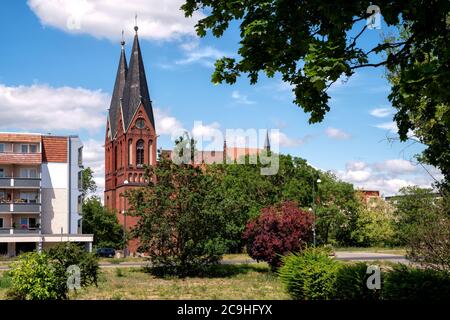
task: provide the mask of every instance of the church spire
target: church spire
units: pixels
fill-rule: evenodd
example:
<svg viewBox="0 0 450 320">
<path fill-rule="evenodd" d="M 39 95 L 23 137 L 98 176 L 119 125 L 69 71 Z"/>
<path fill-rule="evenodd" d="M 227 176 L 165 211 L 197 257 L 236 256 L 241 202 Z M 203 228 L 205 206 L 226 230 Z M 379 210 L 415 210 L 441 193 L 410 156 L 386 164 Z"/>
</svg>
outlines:
<svg viewBox="0 0 450 320">
<path fill-rule="evenodd" d="M 150 99 L 144 66 L 138 37 L 138 28 L 136 25 L 134 29 L 136 32 L 134 39 L 126 81 L 124 90 L 122 103 L 125 131 L 127 131 L 136 112 L 140 105 L 142 104 L 153 127 L 155 127 L 152 107 L 152 103 Z"/>
<path fill-rule="evenodd" d="M 266 133 L 266 137 L 264 145 L 264 149 L 268 152 L 272 151 L 271 150 L 269 137 L 269 131 L 267 128 Z"/>
<path fill-rule="evenodd" d="M 120 57 L 113 93 L 109 110 L 109 123 L 111 134 L 111 138 L 115 138 L 114 137 L 117 131 L 119 112 L 121 104 L 121 100 L 123 95 L 128 69 L 127 63 L 124 46 L 125 42 L 123 39 L 123 32 L 122 30 L 121 52 Z"/>
</svg>

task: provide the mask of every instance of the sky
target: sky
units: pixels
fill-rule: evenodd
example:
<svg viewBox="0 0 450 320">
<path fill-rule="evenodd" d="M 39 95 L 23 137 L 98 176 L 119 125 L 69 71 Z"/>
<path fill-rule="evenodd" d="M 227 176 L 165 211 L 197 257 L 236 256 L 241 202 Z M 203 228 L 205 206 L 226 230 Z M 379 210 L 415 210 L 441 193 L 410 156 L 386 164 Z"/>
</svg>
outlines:
<svg viewBox="0 0 450 320">
<path fill-rule="evenodd" d="M 84 143 L 84 162 L 94 170 L 99 196 L 104 188 L 104 149 L 106 115 L 114 83 L 120 52 L 121 31 L 124 30 L 127 58 L 131 49 L 136 13 L 140 42 L 155 116 L 156 130 L 159 135 L 158 147 L 171 148 L 173 137 L 180 130 L 188 130 L 207 139 L 208 134 L 215 130 L 240 129 L 271 130 L 272 145 L 278 143 L 280 152 L 304 158 L 316 168 L 333 172 L 342 180 L 353 183 L 356 187 L 381 191 L 385 196 L 396 194 L 401 187 L 412 185 L 429 187 L 434 179 L 413 159 L 424 148 L 418 141 L 402 143 L 387 137 L 397 137 L 397 129 L 393 119 L 394 111 L 388 99 L 390 88 L 382 68 L 360 69 L 351 78 L 336 82 L 329 90 L 331 110 L 320 124 L 308 124 L 309 115 L 293 103 L 293 96 L 290 85 L 281 81 L 279 75 L 269 79 L 262 76 L 257 85 L 250 85 L 245 75 L 233 85 L 211 83 L 214 61 L 223 56 L 238 57 L 239 37 L 238 25 L 234 22 L 220 39 L 209 35 L 204 38 L 196 37 L 194 25 L 204 14 L 199 12 L 187 19 L 179 8 L 184 0 L 2 0 L 0 15 L 0 131 L 8 132 L 13 131 L 79 135 Z M 380 30 L 367 30 L 359 45 L 369 48 L 391 31 L 382 21 Z M 219 149 L 223 142 L 202 144 L 205 149 Z M 426 168 L 436 179 L 442 177 L 435 168 Z"/>
</svg>

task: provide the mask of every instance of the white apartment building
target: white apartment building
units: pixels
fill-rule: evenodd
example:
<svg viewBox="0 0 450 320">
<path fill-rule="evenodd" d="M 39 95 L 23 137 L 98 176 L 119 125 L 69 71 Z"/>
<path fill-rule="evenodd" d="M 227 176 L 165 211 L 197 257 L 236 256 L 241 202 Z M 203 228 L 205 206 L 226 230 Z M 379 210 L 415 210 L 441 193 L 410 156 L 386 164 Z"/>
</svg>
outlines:
<svg viewBox="0 0 450 320">
<path fill-rule="evenodd" d="M 57 243 L 66 241 L 84 243 L 87 249 L 92 250 L 93 235 L 82 234 L 81 228 L 82 224 L 81 205 L 83 200 L 81 195 L 83 161 L 82 157 L 83 147 L 81 140 L 76 136 L 58 136 L 35 134 L 7 133 L 0 133 L 0 255 L 15 256 L 21 252 L 46 249 Z"/>
</svg>

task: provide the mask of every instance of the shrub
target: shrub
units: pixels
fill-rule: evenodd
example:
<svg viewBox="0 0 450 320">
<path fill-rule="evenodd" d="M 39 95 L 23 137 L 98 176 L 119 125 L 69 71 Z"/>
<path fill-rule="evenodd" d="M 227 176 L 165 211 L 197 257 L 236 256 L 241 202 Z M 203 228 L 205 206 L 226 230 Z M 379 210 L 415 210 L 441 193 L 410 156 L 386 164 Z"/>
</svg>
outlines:
<svg viewBox="0 0 450 320">
<path fill-rule="evenodd" d="M 55 268 L 65 274 L 68 267 L 72 265 L 76 265 L 80 268 L 81 274 L 80 284 L 83 287 L 91 285 L 97 285 L 98 279 L 98 271 L 99 267 L 98 262 L 98 258 L 92 253 L 88 252 L 76 244 L 67 242 L 68 243 L 60 243 L 56 246 L 50 249 L 49 256 L 55 265 Z"/>
<path fill-rule="evenodd" d="M 394 266 L 392 271 L 386 273 L 384 277 L 384 284 L 382 288 L 382 293 L 383 299 L 394 300 L 450 300 L 450 274 L 446 272 L 427 269 L 412 268 L 402 264 L 398 265 Z"/>
<path fill-rule="evenodd" d="M 61 273 L 56 272 L 49 256 L 45 253 L 40 254 L 33 252 L 21 255 L 17 261 L 13 263 L 10 273 L 12 280 L 12 285 L 7 294 L 8 299 L 21 300 L 38 300 L 61 299 L 67 298 L 66 277 L 61 277 Z"/>
<path fill-rule="evenodd" d="M 380 290 L 372 290 L 367 287 L 367 280 L 370 274 L 367 274 L 367 264 L 362 262 L 354 264 L 342 265 L 339 269 L 337 273 L 335 285 L 335 299 L 342 300 L 376 300 L 380 299 Z"/>
<path fill-rule="evenodd" d="M 315 248 L 309 248 L 300 253 L 292 253 L 281 260 L 283 264 L 278 271 L 281 280 L 287 291 L 294 299 L 305 300 L 317 300 L 330 299 L 335 296 L 335 292 L 334 288 L 337 272 L 339 268 L 339 263 L 329 258 L 327 252 L 321 249 Z"/>
<path fill-rule="evenodd" d="M 281 257 L 290 253 L 300 251 L 311 237 L 313 217 L 309 212 L 302 211 L 294 202 L 285 202 L 280 205 L 270 207 L 262 209 L 259 217 L 248 223 L 244 234 L 244 238 L 247 243 L 247 253 L 254 259 L 261 261 L 266 261 L 271 267 L 273 271 L 280 266 Z"/>
</svg>

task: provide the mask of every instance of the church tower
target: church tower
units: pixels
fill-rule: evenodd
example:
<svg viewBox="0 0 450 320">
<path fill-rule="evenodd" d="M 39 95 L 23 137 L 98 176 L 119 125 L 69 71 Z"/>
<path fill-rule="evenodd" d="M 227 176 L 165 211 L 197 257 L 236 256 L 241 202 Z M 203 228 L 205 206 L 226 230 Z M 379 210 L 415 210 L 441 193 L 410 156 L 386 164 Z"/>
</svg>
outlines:
<svg viewBox="0 0 450 320">
<path fill-rule="evenodd" d="M 127 63 L 123 40 L 117 73 L 107 120 L 105 143 L 105 185 L 104 204 L 110 210 L 116 212 L 120 222 L 127 230 L 137 222 L 135 217 L 127 216 L 128 204 L 122 194 L 128 189 L 145 186 L 144 165 L 156 165 L 157 140 L 152 105 L 150 98 L 144 66 L 138 38 L 138 29 L 136 25 L 134 40 L 129 65 Z M 136 241 L 132 241 L 129 245 L 130 252 L 136 252 L 137 246 Z"/>
</svg>

